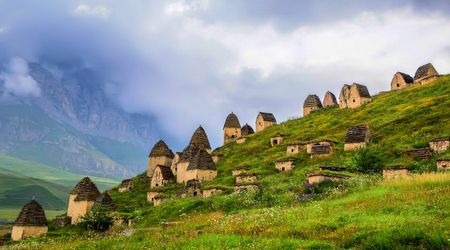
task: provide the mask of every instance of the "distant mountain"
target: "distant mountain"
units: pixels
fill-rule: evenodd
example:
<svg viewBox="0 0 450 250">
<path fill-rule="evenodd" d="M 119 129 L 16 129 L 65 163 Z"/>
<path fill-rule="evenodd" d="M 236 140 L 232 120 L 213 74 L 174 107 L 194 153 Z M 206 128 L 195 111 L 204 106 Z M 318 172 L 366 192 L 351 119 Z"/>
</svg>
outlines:
<svg viewBox="0 0 450 250">
<path fill-rule="evenodd" d="M 101 176 L 117 179 L 132 176 L 144 170 L 149 147 L 159 135 L 153 117 L 140 114 L 131 114 L 126 112 L 108 98 L 103 87 L 103 81 L 93 72 L 86 69 L 54 71 L 36 63 L 29 63 L 29 74 L 39 85 L 41 89 L 41 97 L 12 97 L 2 98 L 0 105 L 0 154 L 7 155 L 31 162 L 39 163 L 73 173 L 86 175 Z"/>
</svg>

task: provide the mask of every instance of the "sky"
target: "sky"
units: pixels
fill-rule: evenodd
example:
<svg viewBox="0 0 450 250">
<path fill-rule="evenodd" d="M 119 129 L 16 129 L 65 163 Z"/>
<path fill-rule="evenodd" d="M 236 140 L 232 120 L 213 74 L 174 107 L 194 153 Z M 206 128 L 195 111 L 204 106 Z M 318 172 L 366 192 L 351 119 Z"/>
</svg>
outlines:
<svg viewBox="0 0 450 250">
<path fill-rule="evenodd" d="M 163 132 L 179 139 L 181 144 L 173 146 L 178 150 L 184 146 L 197 126 L 201 124 L 206 130 L 213 146 L 220 146 L 222 141 L 222 129 L 225 118 L 231 112 L 237 114 L 242 125 L 249 123 L 253 128 L 258 111 L 273 112 L 279 122 L 300 116 L 304 99 L 310 94 L 316 94 L 322 99 L 328 89 L 338 96 L 342 85 L 355 82 L 368 86 L 371 95 L 387 89 L 395 72 L 400 71 L 413 75 L 418 66 L 431 62 L 440 74 L 450 73 L 450 0 L 427 1 L 423 0 L 372 1 L 328 0 L 307 1 L 293 0 L 190 0 L 131 1 L 115 0 L 102 1 L 48 0 L 0 0 L 0 63 L 3 67 L 0 78 L 7 91 L 23 96 L 38 96 L 41 88 L 28 74 L 26 62 L 38 62 L 55 67 L 89 68 L 107 80 L 101 85 L 112 99 L 129 112 L 148 113 L 156 116 L 158 125 Z"/>
</svg>

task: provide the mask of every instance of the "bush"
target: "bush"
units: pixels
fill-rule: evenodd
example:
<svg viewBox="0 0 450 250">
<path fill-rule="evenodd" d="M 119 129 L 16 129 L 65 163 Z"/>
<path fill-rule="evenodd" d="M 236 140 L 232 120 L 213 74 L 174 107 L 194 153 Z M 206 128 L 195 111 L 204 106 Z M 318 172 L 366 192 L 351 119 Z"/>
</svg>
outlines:
<svg viewBox="0 0 450 250">
<path fill-rule="evenodd" d="M 109 213 L 107 210 L 100 206 L 101 207 L 96 207 L 94 208 L 87 214 L 82 218 L 79 224 L 82 227 L 88 230 L 96 231 L 99 232 L 103 232 L 108 230 L 113 224 L 113 218 Z"/>
<path fill-rule="evenodd" d="M 366 173 L 377 173 L 382 171 L 384 163 L 384 157 L 382 153 L 378 150 L 374 148 L 363 148 L 357 151 L 351 160 L 350 165 L 350 169 L 356 171 Z"/>
</svg>

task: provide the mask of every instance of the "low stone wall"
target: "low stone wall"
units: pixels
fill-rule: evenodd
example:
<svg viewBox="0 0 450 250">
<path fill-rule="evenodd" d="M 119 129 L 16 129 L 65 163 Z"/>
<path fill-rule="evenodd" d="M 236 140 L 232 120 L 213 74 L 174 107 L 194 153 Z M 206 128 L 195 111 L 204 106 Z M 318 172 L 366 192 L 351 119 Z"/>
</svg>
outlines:
<svg viewBox="0 0 450 250">
<path fill-rule="evenodd" d="M 440 154 L 448 150 L 450 146 L 450 138 L 445 138 L 447 139 L 440 139 L 434 140 L 429 142 L 430 149 L 434 152 L 438 154 Z"/>
<path fill-rule="evenodd" d="M 251 183 L 255 182 L 257 180 L 257 176 L 255 175 L 240 175 L 236 176 L 236 184 Z"/>
<path fill-rule="evenodd" d="M 217 195 L 223 193 L 223 190 L 218 188 L 209 188 L 211 189 L 207 189 L 203 190 L 202 195 L 203 197 L 208 198 L 206 197 L 211 197 L 213 195 Z"/>
<path fill-rule="evenodd" d="M 366 147 L 367 143 L 365 142 L 361 142 L 359 143 L 345 143 L 344 146 L 344 151 L 349 151 L 356 150 Z"/>
<path fill-rule="evenodd" d="M 438 160 L 437 161 L 437 170 L 444 171 L 446 171 L 450 170 L 450 159 L 440 159 Z"/>
<path fill-rule="evenodd" d="M 275 162 L 275 168 L 279 170 L 280 171 L 289 171 L 293 169 L 295 167 L 294 162 L 293 160 L 287 160 L 285 161 L 279 161 Z"/>
<path fill-rule="evenodd" d="M 384 169 L 383 172 L 383 178 L 386 179 L 395 179 L 404 178 L 409 176 L 410 172 L 408 169 Z"/>
</svg>

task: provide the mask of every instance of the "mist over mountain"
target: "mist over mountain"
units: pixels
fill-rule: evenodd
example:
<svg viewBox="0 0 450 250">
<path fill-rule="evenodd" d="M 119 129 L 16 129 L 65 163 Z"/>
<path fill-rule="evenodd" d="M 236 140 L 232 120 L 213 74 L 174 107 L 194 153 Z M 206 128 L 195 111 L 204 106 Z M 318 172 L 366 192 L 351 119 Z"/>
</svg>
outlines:
<svg viewBox="0 0 450 250">
<path fill-rule="evenodd" d="M 108 177 L 118 179 L 131 176 L 145 169 L 146 156 L 149 148 L 159 136 L 154 117 L 144 114 L 134 114 L 128 113 L 119 107 L 107 94 L 105 90 L 105 82 L 92 70 L 85 68 L 66 69 L 62 67 L 45 66 L 38 63 L 29 63 L 20 66 L 20 58 L 17 66 L 12 64 L 2 70 L 2 78 L 0 82 L 1 92 L 0 121 L 0 153 L 10 155 L 14 157 L 51 166 L 75 173 Z M 11 85 L 16 88 L 8 88 L 9 81 L 16 81 Z"/>
</svg>

